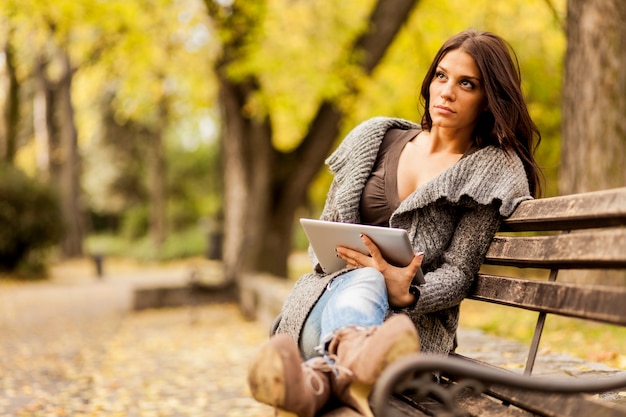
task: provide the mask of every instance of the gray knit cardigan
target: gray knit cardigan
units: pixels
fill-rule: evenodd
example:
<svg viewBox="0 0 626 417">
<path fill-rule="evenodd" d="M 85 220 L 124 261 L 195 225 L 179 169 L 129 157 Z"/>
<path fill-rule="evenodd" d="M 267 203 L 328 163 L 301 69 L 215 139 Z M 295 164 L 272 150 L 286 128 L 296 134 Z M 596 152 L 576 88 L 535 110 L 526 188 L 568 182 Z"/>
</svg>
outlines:
<svg viewBox="0 0 626 417">
<path fill-rule="evenodd" d="M 438 354 L 448 354 L 452 349 L 459 318 L 459 304 L 468 293 L 492 239 L 503 217 L 509 216 L 520 202 L 531 198 L 523 165 L 519 158 L 493 146 L 488 146 L 466 156 L 450 168 L 419 188 L 403 201 L 390 218 L 390 226 L 407 230 L 414 249 L 425 253 L 422 267 L 427 284 L 420 286 L 421 294 L 415 307 L 402 309 L 414 321 L 419 333 L 422 351 Z M 406 120 L 380 117 L 366 121 L 352 130 L 326 162 L 334 176 L 321 218 L 325 220 L 354 223 L 359 223 L 359 206 L 362 190 L 373 168 L 381 142 L 387 130 L 392 128 L 413 129 L 420 126 Z M 314 272 L 303 275 L 297 282 L 284 303 L 277 332 L 289 334 L 298 342 L 306 318 L 329 282 L 344 271 L 328 274 Z M 314 253 L 309 250 L 313 266 L 318 265 Z M 388 315 L 395 314 L 398 310 L 391 310 Z"/>
</svg>

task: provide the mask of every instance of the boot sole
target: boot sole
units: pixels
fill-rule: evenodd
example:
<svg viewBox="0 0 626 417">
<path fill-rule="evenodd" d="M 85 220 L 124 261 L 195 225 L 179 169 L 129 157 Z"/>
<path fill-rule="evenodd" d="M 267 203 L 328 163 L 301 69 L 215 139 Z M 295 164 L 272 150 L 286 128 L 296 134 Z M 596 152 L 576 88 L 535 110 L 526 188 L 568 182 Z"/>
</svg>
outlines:
<svg viewBox="0 0 626 417">
<path fill-rule="evenodd" d="M 258 401 L 269 405 L 275 407 L 275 417 L 300 417 L 295 413 L 290 412 L 277 408 L 285 403 L 286 392 L 285 371 L 280 354 L 270 346 L 263 346 L 251 364 L 248 379 L 250 389 L 254 398 Z"/>
<path fill-rule="evenodd" d="M 349 391 L 350 395 L 358 408 L 357 412 L 361 415 L 365 417 L 375 417 L 370 407 L 369 402 L 369 398 L 372 389 L 372 385 L 355 381 L 350 384 Z"/>
<path fill-rule="evenodd" d="M 286 394 L 285 371 L 280 354 L 274 349 L 270 345 L 262 347 L 253 360 L 250 365 L 248 377 L 249 386 L 253 396 L 258 401 L 276 407 L 280 407 L 285 401 Z"/>
</svg>

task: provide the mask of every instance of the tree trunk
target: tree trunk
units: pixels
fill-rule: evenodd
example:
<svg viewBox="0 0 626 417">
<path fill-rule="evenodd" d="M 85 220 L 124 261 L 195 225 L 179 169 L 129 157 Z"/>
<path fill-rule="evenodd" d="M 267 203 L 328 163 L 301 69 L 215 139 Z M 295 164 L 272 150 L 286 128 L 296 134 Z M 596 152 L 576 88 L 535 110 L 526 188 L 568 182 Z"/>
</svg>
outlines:
<svg viewBox="0 0 626 417">
<path fill-rule="evenodd" d="M 254 263 L 254 269 L 270 273 L 280 277 L 286 277 L 288 273 L 287 260 L 292 247 L 292 238 L 295 214 L 298 209 L 304 205 L 309 185 L 313 180 L 339 134 L 341 121 L 345 114 L 334 103 L 324 102 L 320 108 L 310 127 L 306 137 L 298 148 L 290 154 L 279 154 L 271 172 L 272 178 L 271 188 L 267 192 L 272 198 L 270 202 L 271 206 L 265 221 L 269 226 L 262 246 Z"/>
<path fill-rule="evenodd" d="M 12 30 L 9 30 L 4 49 L 4 64 L 6 75 L 5 91 L 7 92 L 4 102 L 2 123 L 0 123 L 0 160 L 12 164 L 17 150 L 17 140 L 19 121 L 19 112 L 20 108 L 19 89 L 20 86 L 17 79 L 16 70 L 14 59 L 14 50 L 11 41 Z"/>
<path fill-rule="evenodd" d="M 223 260 L 226 280 L 234 283 L 239 277 L 239 273 L 243 270 L 254 268 L 252 261 L 258 252 L 259 242 L 264 241 L 267 228 L 266 216 L 269 206 L 270 195 L 268 191 L 269 175 L 273 153 L 269 120 L 259 120 L 247 117 L 242 110 L 252 82 L 237 84 L 230 82 L 227 77 L 218 70 L 224 125 L 221 142 L 224 173 L 224 225 Z"/>
<path fill-rule="evenodd" d="M 50 152 L 53 122 L 52 111 L 52 89 L 46 75 L 46 65 L 43 57 L 39 55 L 35 64 L 35 70 L 36 86 L 33 101 L 33 123 L 36 148 L 36 163 L 39 174 L 42 179 L 48 181 L 51 177 L 51 152 Z"/>
<path fill-rule="evenodd" d="M 236 33 L 224 48 L 224 54 L 216 69 L 219 81 L 224 123 L 222 146 L 224 165 L 224 260 L 225 275 L 229 281 L 236 281 L 244 270 L 264 271 L 279 276 L 287 277 L 287 258 L 291 249 L 292 231 L 296 210 L 304 204 L 307 190 L 337 138 L 344 113 L 333 101 L 323 101 L 299 146 L 293 152 L 281 153 L 272 147 L 271 118 L 255 119 L 248 116 L 246 106 L 250 98 L 260 87 L 252 75 L 244 80 L 234 81 L 227 76 L 227 66 L 243 53 L 238 48 L 245 50 L 246 33 Z M 408 18 L 418 0 L 379 0 L 370 15 L 368 30 L 354 41 L 350 54 L 361 58 L 353 60 L 368 76 L 378 64 L 401 27 Z M 234 3 L 223 23 L 224 27 L 239 10 Z M 215 3 L 207 0 L 206 4 L 210 13 L 220 18 Z M 358 95 L 357 86 L 349 86 L 351 95 Z M 254 30 L 254 19 L 244 16 L 251 26 L 250 31 Z"/>
<path fill-rule="evenodd" d="M 338 137 L 345 114 L 335 102 L 322 102 L 299 147 L 290 154 L 280 154 L 272 168 L 271 206 L 267 223 L 271 225 L 255 263 L 255 269 L 279 276 L 287 277 L 287 260 L 291 249 L 295 212 L 305 204 L 307 191 Z M 354 60 L 364 74 L 370 75 L 379 63 L 418 1 L 414 0 L 379 0 L 370 15 L 368 29 L 354 41 L 350 54 L 360 57 Z M 356 86 L 350 86 L 351 94 L 355 96 L 360 92 Z"/>
<path fill-rule="evenodd" d="M 160 251 L 166 238 L 166 171 L 165 154 L 163 140 L 163 134 L 167 117 L 167 104 L 165 98 L 161 98 L 159 105 L 159 122 L 156 129 L 151 131 L 151 142 L 149 146 L 149 159 L 148 157 L 150 206 L 149 210 L 150 216 L 150 233 L 152 241 L 157 251 Z"/>
<path fill-rule="evenodd" d="M 567 48 L 563 86 L 562 135 L 562 150 L 559 177 L 559 194 L 566 194 L 620 187 L 626 185 L 626 107 L 626 19 L 626 2 L 622 0 L 568 0 L 567 35 Z M 609 273 L 594 271 L 569 271 L 562 273 L 564 279 L 573 281 L 607 283 L 626 283 L 626 274 L 617 272 Z"/>
<path fill-rule="evenodd" d="M 62 161 L 60 175 L 61 205 L 66 224 L 66 235 L 62 243 L 63 256 L 74 257 L 83 255 L 82 249 L 84 230 L 83 213 L 80 206 L 81 192 L 79 183 L 80 171 L 80 159 L 78 150 L 77 133 L 74 118 L 74 110 L 72 102 L 71 91 L 73 72 L 69 56 L 66 51 L 61 51 L 62 73 L 59 81 L 58 92 L 58 103 L 59 127 L 62 156 Z"/>
<path fill-rule="evenodd" d="M 563 87 L 562 152 L 559 176 L 559 190 L 561 194 L 607 189 L 626 185 L 626 111 L 626 2 L 622 0 L 568 0 L 567 47 Z"/>
</svg>

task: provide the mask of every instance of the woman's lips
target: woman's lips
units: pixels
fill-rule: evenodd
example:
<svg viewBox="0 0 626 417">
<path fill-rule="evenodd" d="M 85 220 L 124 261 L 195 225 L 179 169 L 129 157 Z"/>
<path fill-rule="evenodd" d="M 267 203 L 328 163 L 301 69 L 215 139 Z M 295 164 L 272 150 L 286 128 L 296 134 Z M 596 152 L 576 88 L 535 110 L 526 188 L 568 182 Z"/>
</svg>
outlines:
<svg viewBox="0 0 626 417">
<path fill-rule="evenodd" d="M 445 106 L 439 105 L 438 105 L 434 107 L 436 109 L 443 113 L 456 113 L 450 108 Z"/>
</svg>

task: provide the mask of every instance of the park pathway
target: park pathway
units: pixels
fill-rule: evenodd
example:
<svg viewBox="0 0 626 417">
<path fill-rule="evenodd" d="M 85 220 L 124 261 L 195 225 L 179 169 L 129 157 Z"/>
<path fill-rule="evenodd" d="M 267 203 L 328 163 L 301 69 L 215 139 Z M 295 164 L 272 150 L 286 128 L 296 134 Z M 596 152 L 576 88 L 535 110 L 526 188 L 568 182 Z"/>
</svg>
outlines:
<svg viewBox="0 0 626 417">
<path fill-rule="evenodd" d="M 219 266 L 200 260 L 164 266 L 105 264 L 105 277 L 98 280 L 88 262 L 55 266 L 50 280 L 36 283 L 17 283 L 0 279 L 0 417 L 258 417 L 269 417 L 275 414 L 270 407 L 257 403 L 250 397 L 245 379 L 247 365 L 259 344 L 267 339 L 268 326 L 244 320 L 235 304 L 228 303 L 132 312 L 134 289 L 145 285 L 183 285 L 193 269 L 208 271 Z M 526 348 L 519 343 L 500 339 L 476 330 L 460 329 L 459 334 L 460 352 L 521 372 Z M 537 373 L 552 375 L 566 374 L 592 378 L 614 374 L 617 370 L 564 355 L 547 353 L 539 356 L 536 366 Z M 625 403 L 626 393 L 618 392 L 605 395 L 608 400 Z"/>
<path fill-rule="evenodd" d="M 110 272 L 101 280 L 96 279 L 85 265 L 81 265 L 78 272 L 60 268 L 51 281 L 39 283 L 9 283 L 0 281 L 0 417 L 45 416 L 66 416 L 173 417 L 177 416 L 246 417 L 268 417 L 273 415 L 273 409 L 257 403 L 250 397 L 245 379 L 247 362 L 258 345 L 267 338 L 267 330 L 259 324 L 244 320 L 235 304 L 217 304 L 199 307 L 192 311 L 186 307 L 130 313 L 133 286 L 149 282 L 183 282 L 188 275 L 189 265 L 164 268 L 122 269 L 118 272 Z"/>
</svg>

